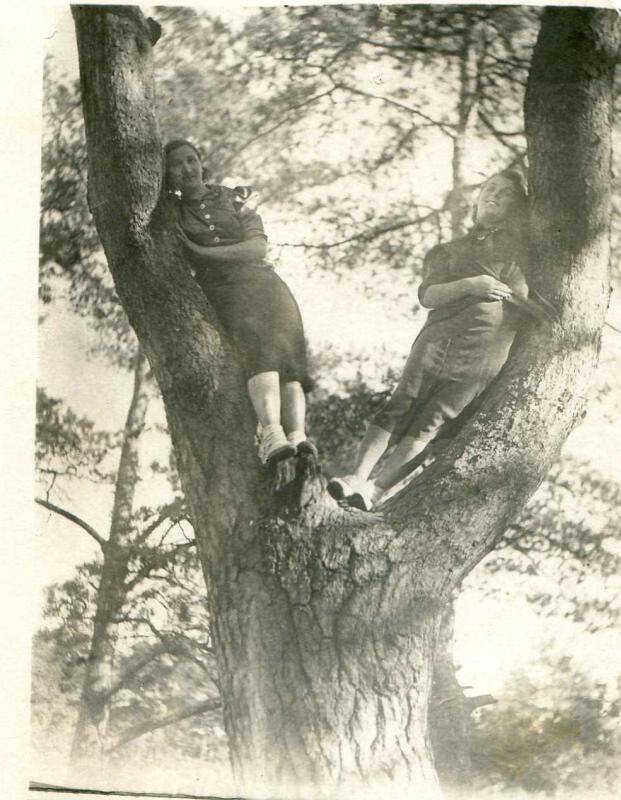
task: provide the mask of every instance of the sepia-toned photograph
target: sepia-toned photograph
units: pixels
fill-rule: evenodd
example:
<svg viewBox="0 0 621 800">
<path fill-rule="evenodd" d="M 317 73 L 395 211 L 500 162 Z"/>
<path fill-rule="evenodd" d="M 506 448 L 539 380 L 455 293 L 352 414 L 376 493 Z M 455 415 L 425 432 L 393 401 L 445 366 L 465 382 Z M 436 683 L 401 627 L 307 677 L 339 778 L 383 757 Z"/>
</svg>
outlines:
<svg viewBox="0 0 621 800">
<path fill-rule="evenodd" d="M 23 798 L 120 797 L 270 800 L 612 800 L 621 794 L 621 283 L 620 84 L 621 19 L 613 4 L 570 5 L 418 4 L 227 4 L 197 5 L 48 5 L 43 16 L 38 257 L 35 474 L 25 499 L 34 509 L 29 751 Z"/>
</svg>

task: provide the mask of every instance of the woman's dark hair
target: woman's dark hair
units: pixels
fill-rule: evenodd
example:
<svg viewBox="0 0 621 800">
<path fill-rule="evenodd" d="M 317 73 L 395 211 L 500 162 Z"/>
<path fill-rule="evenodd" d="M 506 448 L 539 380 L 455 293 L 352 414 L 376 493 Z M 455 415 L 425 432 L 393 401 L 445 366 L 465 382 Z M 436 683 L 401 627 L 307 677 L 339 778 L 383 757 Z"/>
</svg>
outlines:
<svg viewBox="0 0 621 800">
<path fill-rule="evenodd" d="M 164 184 L 166 189 L 170 192 L 171 188 L 168 184 L 166 173 L 166 168 L 167 160 L 170 154 L 177 149 L 183 146 L 190 147 L 196 154 L 202 166 L 202 171 L 203 179 L 206 178 L 208 173 L 203 164 L 203 157 L 198 147 L 188 140 L 181 138 L 177 138 L 168 141 L 165 145 L 163 153 L 164 159 Z"/>
<path fill-rule="evenodd" d="M 185 146 L 189 147 L 194 150 L 198 157 L 202 161 L 202 156 L 197 146 L 188 140 L 181 138 L 173 139 L 167 142 L 164 147 L 164 157 L 167 158 L 172 152 L 180 147 Z"/>
<path fill-rule="evenodd" d="M 527 199 L 527 188 L 523 176 L 516 170 L 508 169 L 503 171 L 499 172 L 497 176 L 502 177 L 510 181 L 518 194 L 520 198 L 520 201 L 525 203 Z"/>
</svg>

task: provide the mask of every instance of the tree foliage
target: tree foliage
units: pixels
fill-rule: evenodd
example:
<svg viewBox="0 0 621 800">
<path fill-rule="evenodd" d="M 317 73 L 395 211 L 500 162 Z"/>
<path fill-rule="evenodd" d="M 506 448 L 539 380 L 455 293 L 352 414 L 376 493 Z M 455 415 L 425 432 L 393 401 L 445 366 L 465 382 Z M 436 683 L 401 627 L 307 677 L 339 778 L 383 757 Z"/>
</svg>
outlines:
<svg viewBox="0 0 621 800">
<path fill-rule="evenodd" d="M 618 788 L 620 741 L 618 728 L 621 709 L 618 699 L 621 677 L 611 693 L 604 684 L 597 683 L 567 654 L 559 654 L 549 647 L 534 667 L 517 671 L 508 680 L 501 705 L 481 710 L 472 749 L 474 763 L 479 780 L 505 790 L 523 789 L 527 792 L 564 795 L 568 793 L 612 793 Z"/>
<path fill-rule="evenodd" d="M 37 402 L 36 443 L 35 452 L 37 468 L 40 477 L 47 485 L 48 493 L 57 477 L 89 479 L 110 482 L 112 478 L 109 459 L 111 452 L 119 443 L 119 436 L 96 428 L 94 422 L 85 416 L 79 416 L 64 402 L 57 398 L 50 397 L 41 386 L 37 391 Z"/>
</svg>

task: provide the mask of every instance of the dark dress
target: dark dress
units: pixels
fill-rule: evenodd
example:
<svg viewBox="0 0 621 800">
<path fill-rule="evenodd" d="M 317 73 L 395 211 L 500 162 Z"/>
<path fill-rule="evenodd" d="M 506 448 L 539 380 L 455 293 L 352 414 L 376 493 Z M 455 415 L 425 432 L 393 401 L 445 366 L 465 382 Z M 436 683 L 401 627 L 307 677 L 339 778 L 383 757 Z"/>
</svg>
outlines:
<svg viewBox="0 0 621 800">
<path fill-rule="evenodd" d="M 505 301 L 484 301 L 469 296 L 453 303 L 431 310 L 423 327 L 414 342 L 400 381 L 392 397 L 373 419 L 375 424 L 393 434 L 393 442 L 407 435 L 424 443 L 432 440 L 446 422 L 455 418 L 487 387 L 506 362 L 522 313 L 513 305 Z M 506 230 L 496 229 L 485 231 L 476 228 L 466 236 L 433 248 L 425 258 L 419 293 L 420 300 L 429 286 L 448 283 L 468 277 L 489 274 L 504 282 L 510 279 L 505 275 L 511 264 L 524 265 L 527 254 L 523 239 Z"/>
<path fill-rule="evenodd" d="M 247 379 L 262 372 L 277 371 L 283 382 L 299 381 L 307 392 L 313 387 L 308 374 L 306 345 L 302 320 L 298 306 L 290 290 L 269 264 L 262 260 L 252 264 L 225 263 L 206 265 L 199 257 L 189 256 L 195 270 L 195 277 L 214 309 L 223 327 L 241 356 Z M 266 238 L 260 216 L 243 206 L 250 193 L 248 187 L 229 188 L 217 185 L 206 185 L 204 195 L 197 201 L 174 201 L 179 223 L 190 240 L 199 245 L 213 247 L 241 242 L 257 237 Z"/>
</svg>

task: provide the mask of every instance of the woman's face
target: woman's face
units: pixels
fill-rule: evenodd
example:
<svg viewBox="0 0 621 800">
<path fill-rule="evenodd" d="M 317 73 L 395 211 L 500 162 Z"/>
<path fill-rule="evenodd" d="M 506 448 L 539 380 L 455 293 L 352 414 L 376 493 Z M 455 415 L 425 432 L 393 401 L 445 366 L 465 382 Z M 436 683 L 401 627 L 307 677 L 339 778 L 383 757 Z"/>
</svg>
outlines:
<svg viewBox="0 0 621 800">
<path fill-rule="evenodd" d="M 511 180 L 503 176 L 499 175 L 491 178 L 485 183 L 479 195 L 476 207 L 477 223 L 487 226 L 491 226 L 507 219 L 514 209 L 519 199 L 519 192 Z"/>
<path fill-rule="evenodd" d="M 166 162 L 166 169 L 167 179 L 172 188 L 187 192 L 202 187 L 202 166 L 199 157 L 194 149 L 187 145 L 180 145 L 167 155 Z"/>
</svg>

